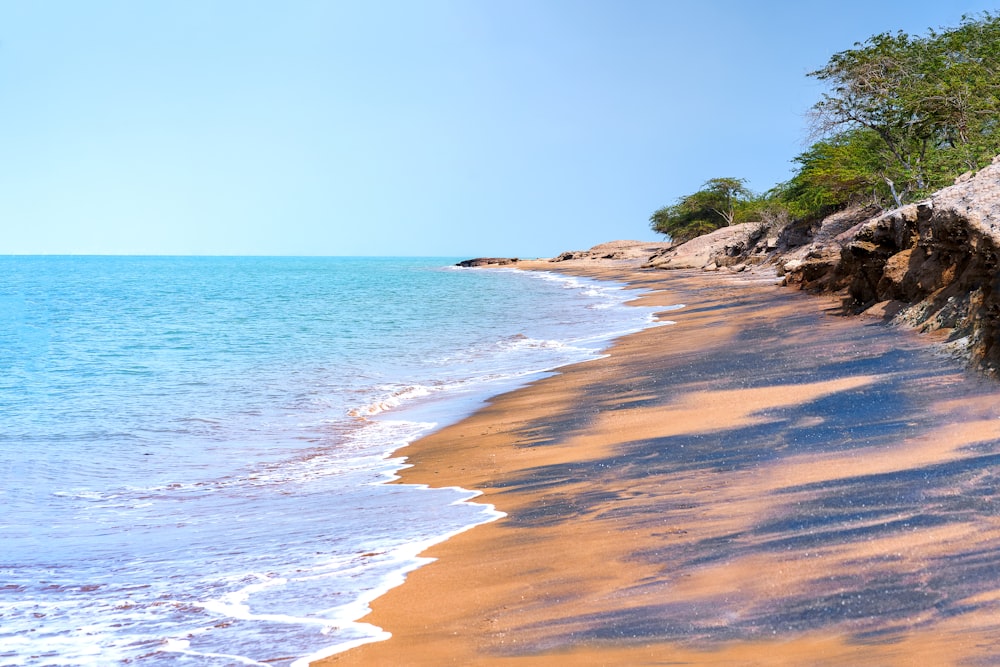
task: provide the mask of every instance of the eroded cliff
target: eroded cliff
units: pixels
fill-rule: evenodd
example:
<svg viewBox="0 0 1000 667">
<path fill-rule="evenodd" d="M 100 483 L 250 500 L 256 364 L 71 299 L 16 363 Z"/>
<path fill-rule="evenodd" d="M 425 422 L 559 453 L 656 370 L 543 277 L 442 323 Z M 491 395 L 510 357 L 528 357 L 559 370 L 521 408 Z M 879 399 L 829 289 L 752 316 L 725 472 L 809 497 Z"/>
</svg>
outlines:
<svg viewBox="0 0 1000 667">
<path fill-rule="evenodd" d="M 865 313 L 927 332 L 936 332 L 951 350 L 990 375 L 1000 375 L 1000 275 L 1000 158 L 975 174 L 967 174 L 925 200 L 888 212 L 859 208 L 839 212 L 812 226 L 750 223 L 721 230 L 651 258 L 646 266 L 662 268 L 695 268 L 741 270 L 756 267 L 773 267 L 786 284 L 809 290 L 843 294 L 845 311 Z"/>
<path fill-rule="evenodd" d="M 866 312 L 928 332 L 937 330 L 953 350 L 989 374 L 996 375 L 1000 366 L 1000 290 L 997 283 L 1000 234 L 1000 160 L 991 165 L 920 202 L 877 215 L 834 235 L 823 232 L 833 221 L 825 221 L 800 258 L 775 258 L 788 283 L 810 289 L 846 292 L 845 307 L 854 312 Z"/>
</svg>

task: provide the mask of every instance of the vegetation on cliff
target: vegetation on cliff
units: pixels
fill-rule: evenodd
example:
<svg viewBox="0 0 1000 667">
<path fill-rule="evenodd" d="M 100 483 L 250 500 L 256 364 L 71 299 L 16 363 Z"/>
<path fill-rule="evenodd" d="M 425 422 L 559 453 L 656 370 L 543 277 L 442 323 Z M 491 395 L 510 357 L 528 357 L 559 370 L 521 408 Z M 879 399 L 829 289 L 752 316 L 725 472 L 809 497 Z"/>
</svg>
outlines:
<svg viewBox="0 0 1000 667">
<path fill-rule="evenodd" d="M 976 17 L 963 17 L 959 26 L 912 37 L 902 32 L 877 34 L 831 57 L 826 66 L 808 74 L 828 84 L 829 89 L 813 107 L 811 117 L 815 144 L 794 159 L 798 169 L 790 180 L 759 196 L 749 192 L 740 178 L 712 178 L 698 191 L 652 213 L 650 227 L 680 242 L 720 228 L 780 211 L 797 221 L 810 222 L 853 205 L 874 205 L 883 210 L 913 202 L 953 182 L 958 175 L 984 167 L 1000 152 L 1000 14 L 985 13 Z"/>
</svg>

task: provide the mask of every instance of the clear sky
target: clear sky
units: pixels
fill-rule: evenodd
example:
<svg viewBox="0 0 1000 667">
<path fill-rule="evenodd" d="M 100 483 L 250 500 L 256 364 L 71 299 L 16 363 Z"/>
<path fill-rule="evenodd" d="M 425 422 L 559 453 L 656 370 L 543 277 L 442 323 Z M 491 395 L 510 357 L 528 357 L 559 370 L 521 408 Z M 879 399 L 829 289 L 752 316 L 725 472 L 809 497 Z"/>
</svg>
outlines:
<svg viewBox="0 0 1000 667">
<path fill-rule="evenodd" d="M 656 239 L 648 227 L 649 213 L 719 176 L 743 177 L 758 192 L 790 177 L 791 159 L 807 147 L 807 110 L 820 97 L 822 85 L 804 75 L 874 33 L 901 29 L 911 33 L 957 24 L 963 14 L 995 9 L 995 3 L 970 0 L 632 0 L 277 1 L 147 0 L 1 0 L 0 22 L 0 253 L 514 256 L 547 256 L 617 238 Z"/>
</svg>

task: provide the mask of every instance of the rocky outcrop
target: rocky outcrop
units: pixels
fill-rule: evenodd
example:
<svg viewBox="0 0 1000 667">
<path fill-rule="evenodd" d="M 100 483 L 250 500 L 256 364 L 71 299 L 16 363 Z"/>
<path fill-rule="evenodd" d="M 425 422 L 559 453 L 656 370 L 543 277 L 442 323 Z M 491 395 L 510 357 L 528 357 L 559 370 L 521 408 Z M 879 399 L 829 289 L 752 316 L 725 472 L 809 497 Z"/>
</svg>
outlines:
<svg viewBox="0 0 1000 667">
<path fill-rule="evenodd" d="M 804 230 L 800 225 L 789 225 L 780 233 L 777 252 L 773 260 L 778 274 L 785 276 L 786 283 L 797 285 L 801 288 L 816 291 L 836 291 L 844 287 L 843 277 L 837 270 L 843 248 L 855 230 L 862 224 L 881 212 L 877 207 L 853 207 L 831 215 Z"/>
<path fill-rule="evenodd" d="M 697 237 L 682 244 L 666 248 L 650 257 L 644 266 L 648 268 L 675 269 L 695 269 L 716 270 L 727 267 L 737 271 L 766 262 L 770 251 L 774 251 L 778 246 L 777 225 L 760 222 L 749 222 L 721 228 L 711 233 Z"/>
<path fill-rule="evenodd" d="M 518 258 L 505 258 L 482 257 L 462 261 L 457 263 L 456 266 L 468 268 L 488 266 L 501 266 L 513 264 L 519 261 Z"/>
<path fill-rule="evenodd" d="M 634 260 L 639 259 L 644 260 L 656 253 L 670 247 L 671 243 L 663 243 L 643 241 L 620 240 L 596 245 L 588 250 L 578 251 L 567 251 L 552 259 L 551 262 L 562 262 L 574 260 Z"/>
<path fill-rule="evenodd" d="M 843 229 L 855 219 L 849 216 L 839 221 L 829 217 L 816 232 L 812 241 L 800 250 L 777 257 L 778 273 L 784 273 L 786 282 L 807 289 L 843 292 L 846 309 L 917 327 L 922 332 L 938 331 L 950 348 L 990 375 L 1000 375 L 1000 272 L 1000 162 L 996 161 L 975 175 L 967 175 L 923 201 L 865 219 Z"/>
</svg>

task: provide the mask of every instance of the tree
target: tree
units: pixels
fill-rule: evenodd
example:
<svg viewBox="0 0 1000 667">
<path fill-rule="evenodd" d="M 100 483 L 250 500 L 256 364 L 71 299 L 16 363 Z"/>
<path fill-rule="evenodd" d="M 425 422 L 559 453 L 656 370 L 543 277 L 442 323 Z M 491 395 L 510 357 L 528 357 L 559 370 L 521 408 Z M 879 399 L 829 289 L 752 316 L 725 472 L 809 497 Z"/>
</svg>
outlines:
<svg viewBox="0 0 1000 667">
<path fill-rule="evenodd" d="M 833 55 L 826 66 L 809 74 L 829 84 L 831 88 L 813 108 L 814 131 L 823 138 L 858 130 L 868 130 L 881 140 L 881 163 L 876 171 L 897 206 L 950 182 L 958 173 L 983 166 L 1000 150 L 1000 135 L 997 130 L 1000 105 L 1000 18 L 985 12 L 979 20 L 964 16 L 960 27 L 931 32 L 925 37 L 913 37 L 900 32 L 878 34 L 846 51 Z"/>
<path fill-rule="evenodd" d="M 904 174 L 904 182 L 886 177 L 885 182 L 898 206 L 911 191 L 922 190 L 926 187 L 924 159 L 934 133 L 932 124 L 926 113 L 915 104 L 914 83 L 918 67 L 920 44 L 903 33 L 883 33 L 870 38 L 863 44 L 855 44 L 856 48 L 835 54 L 825 68 L 809 73 L 814 77 L 831 83 L 832 89 L 813 108 L 814 128 L 822 135 L 864 128 L 876 134 L 884 143 L 890 162 Z"/>
<path fill-rule="evenodd" d="M 679 198 L 675 204 L 658 209 L 650 216 L 650 225 L 653 230 L 669 236 L 676 242 L 683 242 L 725 226 L 731 225 L 740 219 L 740 215 L 753 202 L 753 194 L 745 187 L 745 179 L 727 177 L 725 178 L 714 178 L 704 183 L 701 190 Z"/>
<path fill-rule="evenodd" d="M 940 32 L 931 31 L 928 41 L 923 77 L 927 82 L 925 106 L 928 114 L 941 129 L 939 150 L 934 156 L 934 169 L 952 173 L 978 169 L 1000 151 L 1000 134 L 997 129 L 1000 116 L 1000 17 L 985 12 L 979 20 L 965 16 L 958 27 Z"/>
<path fill-rule="evenodd" d="M 737 207 L 745 204 L 754 197 L 745 185 L 745 179 L 727 177 L 725 178 L 712 178 L 703 185 L 703 190 L 695 194 L 706 193 L 703 202 L 710 206 L 712 210 L 724 219 L 727 226 L 732 226 L 736 217 Z"/>
<path fill-rule="evenodd" d="M 859 128 L 840 133 L 815 143 L 806 151 L 793 159 L 799 166 L 797 173 L 789 181 L 778 186 L 769 193 L 767 197 L 786 204 L 792 217 L 799 219 L 817 219 L 850 205 L 871 203 L 883 208 L 888 204 L 892 193 L 887 184 L 899 175 L 886 171 L 885 148 L 879 136 L 867 128 Z"/>
</svg>

